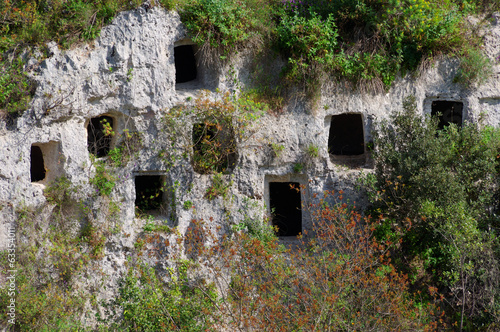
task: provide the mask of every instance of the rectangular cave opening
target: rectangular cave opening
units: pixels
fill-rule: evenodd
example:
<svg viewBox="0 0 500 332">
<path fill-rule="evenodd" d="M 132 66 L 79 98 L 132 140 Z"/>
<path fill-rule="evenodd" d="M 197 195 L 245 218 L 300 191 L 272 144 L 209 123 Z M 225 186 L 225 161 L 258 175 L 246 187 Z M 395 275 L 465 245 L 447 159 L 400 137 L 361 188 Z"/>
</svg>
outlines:
<svg viewBox="0 0 500 332">
<path fill-rule="evenodd" d="M 329 153 L 333 155 L 346 156 L 364 155 L 364 136 L 362 116 L 361 114 L 341 114 L 332 116 L 329 133 L 328 146 Z"/>
<path fill-rule="evenodd" d="M 197 71 L 196 60 L 193 45 L 182 45 L 174 47 L 174 58 L 176 74 L 176 84 L 180 83 L 184 83 L 196 80 L 197 76 Z"/>
<path fill-rule="evenodd" d="M 208 174 L 214 172 L 227 172 L 232 170 L 236 164 L 237 158 L 235 135 L 232 128 L 224 128 L 217 124 L 205 122 L 206 123 L 197 123 L 193 125 L 192 137 L 193 153 L 193 167 L 196 172 L 200 174 Z"/>
<path fill-rule="evenodd" d="M 463 103 L 455 101 L 445 101 L 437 100 L 432 102 L 431 111 L 431 116 L 438 116 L 439 121 L 438 126 L 439 129 L 443 129 L 444 127 L 449 125 L 453 123 L 459 127 L 462 125 L 462 121 L 463 113 L 462 115 L 463 107 Z"/>
<path fill-rule="evenodd" d="M 272 213 L 272 224 L 278 228 L 277 233 L 278 236 L 298 236 L 302 231 L 301 194 L 299 188 L 300 184 L 296 182 L 269 182 L 269 193 L 270 205 Z"/>
<path fill-rule="evenodd" d="M 135 207 L 141 212 L 160 212 L 163 202 L 164 180 L 163 176 L 159 175 L 136 175 L 135 178 L 135 189 L 136 193 L 135 202 Z"/>
<path fill-rule="evenodd" d="M 36 182 L 43 181 L 46 176 L 46 171 L 43 154 L 42 150 L 40 146 L 32 145 L 31 148 L 31 152 L 30 157 L 31 155 L 30 170 L 31 182 Z"/>
<path fill-rule="evenodd" d="M 30 174 L 31 182 L 45 184 L 50 182 L 63 175 L 64 175 L 64 168 L 65 158 L 61 151 L 61 145 L 59 141 L 50 141 L 45 143 L 34 143 L 31 145 L 30 158 Z"/>
<path fill-rule="evenodd" d="M 87 128 L 87 141 L 88 149 L 89 153 L 94 155 L 98 158 L 107 156 L 111 148 L 112 139 L 114 134 L 114 119 L 109 116 L 98 116 L 100 117 L 91 118 L 88 123 Z"/>
</svg>

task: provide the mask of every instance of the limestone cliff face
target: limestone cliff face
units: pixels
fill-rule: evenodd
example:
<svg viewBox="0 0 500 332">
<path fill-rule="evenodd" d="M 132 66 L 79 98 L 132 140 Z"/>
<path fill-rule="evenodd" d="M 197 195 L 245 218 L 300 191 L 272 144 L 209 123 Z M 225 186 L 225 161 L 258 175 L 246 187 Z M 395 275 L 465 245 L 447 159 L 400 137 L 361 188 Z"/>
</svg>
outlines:
<svg viewBox="0 0 500 332">
<path fill-rule="evenodd" d="M 156 186 L 155 181 L 163 182 L 175 196 L 164 194 L 161 203 L 172 206 L 169 212 L 156 211 L 153 218 L 179 228 L 181 234 L 188 228 L 193 218 L 211 219 L 214 226 L 239 223 L 247 214 L 264 215 L 269 209 L 274 190 L 270 183 L 291 182 L 306 185 L 306 190 L 299 196 L 303 203 L 313 194 L 327 189 L 344 190 L 346 196 L 362 205 L 367 203 L 356 187 L 356 178 L 362 170 L 370 171 L 370 158 L 368 148 L 375 122 L 400 109 L 404 96 L 415 95 L 420 113 L 431 113 L 436 106 L 446 111 L 453 107 L 462 121 L 482 121 L 486 124 L 498 126 L 500 121 L 500 24 L 492 25 L 485 39 L 485 53 L 496 62 L 493 76 L 480 87 L 466 87 L 453 83 L 458 64 L 452 59 L 439 61 L 425 70 L 416 78 L 409 76 L 399 79 L 386 94 L 362 94 L 327 85 L 323 87 L 320 100 L 313 107 L 299 100 L 291 102 L 281 115 L 265 115 L 251 139 L 238 146 L 236 168 L 224 178 L 231 183 L 228 196 L 209 200 L 204 197 L 214 176 L 195 172 L 189 160 L 182 160 L 169 167 L 159 155 L 160 151 L 172 148 L 165 138 L 167 127 L 162 125 L 161 117 L 176 105 L 187 102 L 202 89 L 232 91 L 239 85 L 248 85 L 252 69 L 251 53 L 241 53 L 228 64 L 215 66 L 204 52 L 192 46 L 177 13 L 156 7 L 148 10 L 141 8 L 118 15 L 95 42 L 62 52 L 55 44 L 50 46 L 50 56 L 39 63 L 35 56 L 27 63 L 38 86 L 30 108 L 10 127 L 0 123 L 0 222 L 0 249 L 4 249 L 7 224 L 16 219 L 16 209 L 21 206 L 42 206 L 46 201 L 42 191 L 51 181 L 63 175 L 80 188 L 77 195 L 88 196 L 96 189 L 88 182 L 95 172 L 95 163 L 89 156 L 89 140 L 97 139 L 90 129 L 101 131 L 99 119 L 108 119 L 116 136 L 109 142 L 109 148 L 117 147 L 124 132 L 139 132 L 142 137 L 142 148 L 127 164 L 112 170 L 119 179 L 110 196 L 112 200 L 120 203 L 120 232 L 108 238 L 102 265 L 109 267 L 108 273 L 118 278 L 127 254 L 142 231 L 145 221 L 135 216 L 136 195 L 144 187 Z M 195 80 L 188 71 L 185 82 L 176 84 L 176 74 L 184 70 L 176 64 L 176 46 L 178 61 L 193 58 L 196 62 Z M 278 156 L 273 151 L 272 144 L 285 147 Z M 308 228 L 308 217 L 302 213 L 302 229 Z M 184 129 L 189 138 L 193 123 L 187 123 Z M 94 207 L 98 212 L 101 198 L 95 198 Z M 311 146 L 317 148 L 317 155 L 306 152 Z M 103 217 L 97 213 L 95 219 L 103 223 Z M 183 202 L 191 202 L 194 209 Z"/>
</svg>

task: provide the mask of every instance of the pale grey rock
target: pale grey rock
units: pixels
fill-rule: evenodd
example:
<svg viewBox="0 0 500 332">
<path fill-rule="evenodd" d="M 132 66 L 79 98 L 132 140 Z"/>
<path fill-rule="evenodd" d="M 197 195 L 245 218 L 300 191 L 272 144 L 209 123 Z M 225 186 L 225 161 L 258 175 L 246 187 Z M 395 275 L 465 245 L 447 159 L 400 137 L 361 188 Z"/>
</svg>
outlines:
<svg viewBox="0 0 500 332">
<path fill-rule="evenodd" d="M 377 122 L 402 109 L 402 101 L 406 96 L 415 95 L 419 113 L 429 114 L 434 100 L 462 101 L 464 105 L 464 120 L 495 126 L 500 125 L 500 24 L 488 25 L 484 51 L 494 63 L 494 74 L 481 86 L 468 88 L 453 82 L 458 66 L 457 59 L 441 59 L 415 77 L 398 78 L 390 91 L 376 94 L 354 92 L 330 83 L 324 85 L 320 99 L 312 106 L 296 98 L 281 115 L 265 115 L 251 139 L 238 146 L 238 163 L 233 173 L 223 176 L 228 181 L 233 181 L 226 199 L 219 197 L 209 202 L 204 196 L 212 181 L 212 176 L 195 173 L 189 161 L 182 161 L 167 171 L 167 166 L 158 156 L 159 151 L 169 147 L 161 120 L 163 114 L 174 106 L 200 94 L 200 89 L 237 91 L 239 86 L 250 86 L 253 66 L 251 51 L 242 51 L 230 63 L 220 64 L 204 57 L 210 56 L 202 51 L 196 53 L 199 75 L 196 81 L 175 85 L 174 46 L 189 44 L 187 32 L 181 23 L 178 14 L 155 7 L 146 10 L 142 7 L 136 10 L 120 13 L 95 41 L 62 52 L 55 43 L 48 43 L 49 57 L 39 63 L 40 54 L 35 54 L 27 63 L 38 86 L 30 108 L 17 120 L 14 130 L 0 125 L 0 208 L 0 249 L 5 248 L 5 229 L 15 218 L 16 209 L 25 206 L 41 206 L 46 202 L 43 191 L 50 179 L 65 175 L 74 185 L 79 185 L 78 197 L 86 197 L 96 190 L 88 182 L 96 171 L 87 148 L 87 124 L 91 118 L 104 115 L 113 117 L 117 135 L 127 130 L 141 132 L 144 147 L 132 161 L 113 172 L 119 179 L 110 199 L 120 204 L 119 231 L 108 238 L 104 258 L 98 263 L 108 277 L 101 280 L 90 278 L 82 281 L 84 288 L 102 290 L 102 298 L 112 296 L 118 280 L 126 270 L 126 261 L 132 257 L 136 240 L 142 235 L 146 220 L 135 217 L 135 175 L 163 175 L 170 189 L 175 188 L 175 220 L 165 215 L 156 217 L 157 221 L 177 226 L 181 234 L 190 228 L 192 219 L 202 219 L 214 227 L 219 226 L 226 230 L 248 218 L 261 220 L 269 216 L 269 182 L 298 182 L 307 188 L 301 195 L 303 202 L 311 201 L 313 193 L 321 194 L 325 190 L 344 190 L 344 197 L 361 209 L 369 203 L 357 185 L 358 176 L 371 171 L 368 152 L 358 167 L 350 168 L 336 163 L 328 153 L 328 138 L 332 116 L 347 113 L 362 114 L 365 144 L 372 141 L 372 132 Z M 46 148 L 46 180 L 32 184 L 30 177 L 30 149 L 33 144 Z M 100 198 L 93 201 L 94 221 L 98 224 L 105 224 L 105 202 Z M 283 60 L 275 59 L 269 71 L 277 74 L 283 65 Z M 163 252 L 162 261 L 151 260 L 160 267 L 168 266 L 168 252 Z M 271 144 L 283 145 L 284 149 L 279 156 L 273 156 Z M 319 157 L 311 157 L 306 151 L 311 146 L 318 147 Z M 310 218 L 304 212 L 303 227 L 310 227 Z M 183 203 L 190 200 L 195 208 L 183 209 Z M 184 129 L 189 137 L 193 124 L 188 124 Z M 295 164 L 303 164 L 303 169 L 295 173 Z"/>
</svg>

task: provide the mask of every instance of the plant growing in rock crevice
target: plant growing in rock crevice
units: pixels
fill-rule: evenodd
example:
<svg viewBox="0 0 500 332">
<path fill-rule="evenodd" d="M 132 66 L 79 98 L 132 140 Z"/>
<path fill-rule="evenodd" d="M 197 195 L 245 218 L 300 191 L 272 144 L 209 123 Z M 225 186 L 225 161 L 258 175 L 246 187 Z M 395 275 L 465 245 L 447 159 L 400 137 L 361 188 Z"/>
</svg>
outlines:
<svg viewBox="0 0 500 332">
<path fill-rule="evenodd" d="M 238 148 L 242 148 L 244 143 L 249 139 L 257 129 L 259 119 L 264 113 L 267 106 L 244 97 L 240 98 L 230 93 L 211 95 L 206 91 L 200 98 L 169 110 L 163 118 L 164 129 L 171 146 L 161 152 L 161 156 L 171 168 L 180 158 L 189 158 L 194 170 L 199 173 L 206 174 L 231 171 L 235 166 L 238 156 Z"/>
</svg>

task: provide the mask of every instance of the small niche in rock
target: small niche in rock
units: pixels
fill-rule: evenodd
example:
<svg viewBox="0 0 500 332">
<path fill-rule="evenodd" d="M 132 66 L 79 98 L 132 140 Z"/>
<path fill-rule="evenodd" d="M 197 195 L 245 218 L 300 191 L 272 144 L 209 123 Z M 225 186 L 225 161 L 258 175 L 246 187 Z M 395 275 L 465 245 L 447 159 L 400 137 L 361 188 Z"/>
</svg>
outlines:
<svg viewBox="0 0 500 332">
<path fill-rule="evenodd" d="M 61 151 L 61 146 L 59 141 L 50 141 L 45 143 L 35 143 L 31 145 L 30 162 L 30 172 L 31 182 L 45 184 L 50 182 L 64 175 L 64 168 L 65 158 Z"/>
<path fill-rule="evenodd" d="M 135 187 L 136 193 L 135 204 L 136 208 L 143 212 L 159 212 L 162 206 L 163 200 L 163 180 L 162 176 L 158 175 L 139 175 L 135 177 Z"/>
<path fill-rule="evenodd" d="M 462 117 L 463 103 L 454 101 L 433 101 L 432 104 L 431 116 L 438 116 L 439 121 L 438 128 L 441 129 L 453 123 L 460 127 L 462 124 Z"/>
<path fill-rule="evenodd" d="M 195 80 L 197 77 L 197 69 L 195 56 L 194 52 L 193 45 L 182 45 L 174 47 L 174 54 L 176 74 L 176 83 L 183 83 Z"/>
<path fill-rule="evenodd" d="M 202 174 L 208 174 L 214 172 L 227 172 L 233 169 L 237 161 L 236 144 L 234 136 L 234 132 L 230 129 L 222 128 L 218 125 L 209 123 L 198 123 L 193 125 L 192 139 L 193 147 L 193 167 L 196 172 Z"/>
<path fill-rule="evenodd" d="M 31 178 L 31 182 L 35 182 L 42 181 L 45 179 L 46 171 L 44 161 L 43 153 L 40 147 L 32 145 L 31 148 L 31 163 L 30 170 Z"/>
<path fill-rule="evenodd" d="M 299 189 L 300 184 L 295 182 L 270 182 L 269 185 L 270 205 L 272 213 L 272 222 L 273 226 L 277 226 L 278 229 L 277 236 L 298 236 L 302 231 L 301 195 Z"/>
<path fill-rule="evenodd" d="M 107 156 L 110 150 L 112 140 L 113 136 L 114 124 L 113 118 L 109 116 L 98 116 L 100 117 L 91 118 L 87 126 L 87 130 L 88 138 L 87 136 L 88 149 L 89 153 L 94 155 L 99 158 Z"/>
<path fill-rule="evenodd" d="M 355 156 L 364 154 L 364 140 L 363 123 L 361 114 L 341 114 L 339 115 L 332 116 L 329 134 L 328 147 L 330 154 L 344 156 Z"/>
</svg>

